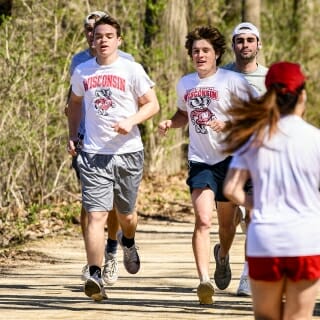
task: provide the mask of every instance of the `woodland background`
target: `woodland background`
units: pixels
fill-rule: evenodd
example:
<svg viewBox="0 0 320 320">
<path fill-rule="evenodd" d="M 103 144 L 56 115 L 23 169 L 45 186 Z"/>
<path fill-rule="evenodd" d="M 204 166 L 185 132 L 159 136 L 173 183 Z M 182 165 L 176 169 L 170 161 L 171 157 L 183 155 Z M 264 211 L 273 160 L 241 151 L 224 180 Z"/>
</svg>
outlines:
<svg viewBox="0 0 320 320">
<path fill-rule="evenodd" d="M 55 229 L 59 230 L 75 220 L 79 212 L 79 186 L 74 173 L 70 168 L 70 156 L 66 153 L 67 125 L 64 110 L 69 82 L 68 70 L 72 55 L 87 47 L 83 32 L 83 18 L 92 10 L 105 10 L 117 18 L 122 25 L 124 41 L 121 49 L 130 52 L 145 68 L 157 85 L 156 89 L 161 106 L 160 113 L 141 127 L 146 148 L 145 178 L 142 185 L 142 197 L 145 202 L 139 199 L 138 210 L 159 216 L 168 214 L 174 210 L 191 211 L 190 206 L 175 208 L 180 202 L 189 203 L 189 196 L 184 184 L 186 164 L 185 152 L 188 142 L 185 130 L 173 130 L 165 140 L 157 135 L 157 125 L 159 121 L 173 115 L 176 107 L 175 85 L 180 76 L 192 70 L 184 45 L 186 33 L 197 26 L 210 24 L 219 28 L 230 45 L 222 63 L 228 63 L 233 59 L 231 48 L 231 34 L 234 27 L 242 21 L 251 21 L 260 28 L 263 48 L 259 55 L 260 62 L 267 66 L 278 60 L 287 60 L 301 63 L 307 75 L 308 107 L 306 118 L 316 126 L 320 125 L 318 102 L 320 98 L 319 82 L 320 4 L 318 0 L 218 0 L 118 0 L 102 1 L 76 0 L 72 1 L 62 0 L 0 0 L 0 155 L 1 171 L 0 178 L 0 247 L 21 241 L 38 234 L 50 233 Z"/>
</svg>

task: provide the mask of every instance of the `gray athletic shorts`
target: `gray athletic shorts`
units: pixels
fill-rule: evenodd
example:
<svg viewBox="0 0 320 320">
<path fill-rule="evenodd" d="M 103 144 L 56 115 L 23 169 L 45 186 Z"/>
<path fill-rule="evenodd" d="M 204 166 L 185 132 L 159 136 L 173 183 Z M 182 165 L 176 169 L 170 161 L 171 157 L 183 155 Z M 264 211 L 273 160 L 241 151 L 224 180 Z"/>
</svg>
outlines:
<svg viewBox="0 0 320 320">
<path fill-rule="evenodd" d="M 78 164 L 80 171 L 80 175 L 82 190 L 82 204 L 87 212 L 110 211 L 114 205 L 118 212 L 122 214 L 128 214 L 133 212 L 136 202 L 138 190 L 143 174 L 144 152 L 140 151 L 137 152 L 118 155 L 112 155 L 90 154 L 82 151 L 77 158 Z"/>
</svg>

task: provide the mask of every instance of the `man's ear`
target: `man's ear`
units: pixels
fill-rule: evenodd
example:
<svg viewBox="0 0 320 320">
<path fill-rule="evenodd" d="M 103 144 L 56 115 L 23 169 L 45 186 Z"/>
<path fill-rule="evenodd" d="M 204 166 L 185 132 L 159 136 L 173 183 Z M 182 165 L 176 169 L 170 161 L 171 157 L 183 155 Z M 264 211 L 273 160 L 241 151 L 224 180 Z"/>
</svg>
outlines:
<svg viewBox="0 0 320 320">
<path fill-rule="evenodd" d="M 259 40 L 258 42 L 258 49 L 260 50 L 262 48 L 262 44 Z"/>
</svg>

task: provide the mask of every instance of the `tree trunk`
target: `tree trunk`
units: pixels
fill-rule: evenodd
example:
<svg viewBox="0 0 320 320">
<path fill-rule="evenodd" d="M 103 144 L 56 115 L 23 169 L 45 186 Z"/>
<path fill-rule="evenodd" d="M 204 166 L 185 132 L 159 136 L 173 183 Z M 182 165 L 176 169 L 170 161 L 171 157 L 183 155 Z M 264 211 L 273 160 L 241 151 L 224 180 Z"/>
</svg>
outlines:
<svg viewBox="0 0 320 320">
<path fill-rule="evenodd" d="M 226 12 L 225 16 L 225 20 L 227 24 L 232 24 L 236 23 L 237 24 L 241 18 L 242 8 L 242 2 L 238 0 L 225 0 Z"/>
<path fill-rule="evenodd" d="M 261 29 L 260 17 L 261 13 L 261 0 L 243 0 L 243 9 L 242 13 L 243 15 L 242 19 L 243 21 L 247 21 L 253 23 L 258 28 L 260 32 L 261 38 L 263 38 L 263 33 Z M 263 52 L 263 50 L 260 50 L 258 58 L 258 62 L 264 65 L 265 63 L 265 58 Z M 261 41 L 262 43 L 262 39 L 260 39 Z"/>
<path fill-rule="evenodd" d="M 176 95 L 175 91 L 178 78 L 183 74 L 186 73 L 187 57 L 186 49 L 184 48 L 185 38 L 188 30 L 187 21 L 188 4 L 187 0 L 169 0 L 164 7 L 162 12 L 157 12 L 157 16 L 153 16 L 154 11 L 147 11 L 149 25 L 150 29 L 146 27 L 146 31 L 150 30 L 154 32 L 156 23 L 159 27 L 157 32 L 153 34 L 149 32 L 145 37 L 145 45 L 150 47 L 150 56 L 153 57 L 151 74 L 156 83 L 156 89 L 161 86 L 161 96 L 158 95 L 161 109 L 159 115 L 156 117 L 144 127 L 147 138 L 145 142 L 146 150 L 146 170 L 150 172 L 163 172 L 167 174 L 179 173 L 186 163 L 185 147 L 187 143 L 187 139 L 183 129 L 170 130 L 167 137 L 160 137 L 157 131 L 158 122 L 171 117 L 175 112 L 177 108 L 176 103 Z M 153 54 L 158 51 L 163 53 L 159 56 Z M 152 0 L 154 6 L 157 0 Z"/>
</svg>

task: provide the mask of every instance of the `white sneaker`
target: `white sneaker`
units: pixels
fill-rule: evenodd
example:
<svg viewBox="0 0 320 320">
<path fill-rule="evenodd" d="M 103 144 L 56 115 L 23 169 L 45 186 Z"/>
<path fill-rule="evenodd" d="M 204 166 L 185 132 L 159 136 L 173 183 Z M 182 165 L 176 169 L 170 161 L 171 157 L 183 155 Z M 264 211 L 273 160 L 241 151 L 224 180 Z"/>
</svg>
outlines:
<svg viewBox="0 0 320 320">
<path fill-rule="evenodd" d="M 85 282 L 84 287 L 84 291 L 86 295 L 96 301 L 100 301 L 104 299 L 108 299 L 107 295 L 104 288 L 102 279 L 99 277 L 97 271 L 94 275 L 89 277 Z"/>
<path fill-rule="evenodd" d="M 122 231 L 117 232 L 117 238 L 119 243 L 123 250 L 123 260 L 124 266 L 128 273 L 132 274 L 136 274 L 139 271 L 140 267 L 140 259 L 137 250 L 137 248 L 134 244 L 133 246 L 129 248 L 125 247 L 122 243 Z"/>
<path fill-rule="evenodd" d="M 105 257 L 105 263 L 102 274 L 103 281 L 108 285 L 112 285 L 117 281 L 118 277 L 118 266 L 117 255 L 112 253 L 107 253 Z"/>
<path fill-rule="evenodd" d="M 197 289 L 197 293 L 199 300 L 200 305 L 213 304 L 213 298 L 212 298 L 214 294 L 214 289 L 213 284 L 209 281 L 205 281 L 207 282 L 200 282 L 200 283 Z"/>
<path fill-rule="evenodd" d="M 237 290 L 237 296 L 251 296 L 251 291 L 250 284 L 248 276 L 246 276 L 242 275 L 240 279 L 239 286 Z"/>
<path fill-rule="evenodd" d="M 89 266 L 87 263 L 82 269 L 81 280 L 84 281 L 85 281 L 90 278 Z"/>
</svg>

